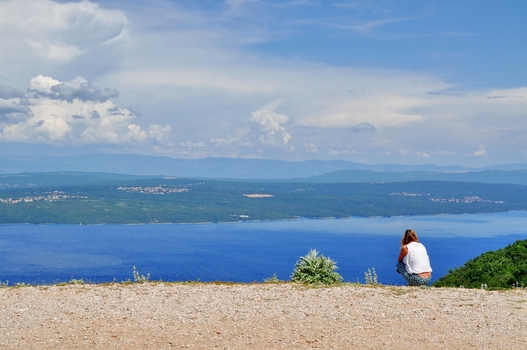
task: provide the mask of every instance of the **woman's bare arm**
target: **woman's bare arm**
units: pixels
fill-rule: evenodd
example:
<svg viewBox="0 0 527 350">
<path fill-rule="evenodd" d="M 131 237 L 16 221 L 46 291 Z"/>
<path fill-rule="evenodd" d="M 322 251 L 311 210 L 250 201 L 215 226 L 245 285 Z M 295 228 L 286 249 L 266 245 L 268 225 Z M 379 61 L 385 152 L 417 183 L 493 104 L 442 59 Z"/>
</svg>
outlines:
<svg viewBox="0 0 527 350">
<path fill-rule="evenodd" d="M 403 246 L 402 246 L 399 257 L 398 256 L 398 261 L 401 262 L 402 262 L 403 258 L 408 254 L 408 249 L 406 245 L 405 245 Z"/>
</svg>

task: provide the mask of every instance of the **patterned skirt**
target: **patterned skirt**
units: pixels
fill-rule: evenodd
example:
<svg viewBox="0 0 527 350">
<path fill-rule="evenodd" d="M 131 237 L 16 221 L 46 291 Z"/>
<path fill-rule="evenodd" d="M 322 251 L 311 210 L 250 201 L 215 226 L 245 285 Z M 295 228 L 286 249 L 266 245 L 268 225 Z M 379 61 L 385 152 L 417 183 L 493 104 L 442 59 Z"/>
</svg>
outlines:
<svg viewBox="0 0 527 350">
<path fill-rule="evenodd" d="M 398 262 L 396 266 L 396 271 L 400 274 L 401 274 L 408 284 L 410 286 L 424 286 L 428 285 L 431 279 L 431 277 L 425 278 L 420 277 L 418 274 L 412 273 L 408 273 L 406 269 L 406 265 L 402 262 Z"/>
</svg>

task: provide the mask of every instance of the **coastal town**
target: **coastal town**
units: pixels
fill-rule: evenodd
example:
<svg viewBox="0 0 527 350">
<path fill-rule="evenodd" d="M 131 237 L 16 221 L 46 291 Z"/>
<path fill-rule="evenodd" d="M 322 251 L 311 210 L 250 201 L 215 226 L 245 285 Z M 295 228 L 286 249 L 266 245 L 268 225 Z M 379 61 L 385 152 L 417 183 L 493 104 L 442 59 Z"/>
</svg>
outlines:
<svg viewBox="0 0 527 350">
<path fill-rule="evenodd" d="M 487 200 L 482 198 L 478 196 L 465 196 L 462 198 L 439 198 L 433 197 L 428 193 L 419 193 L 397 192 L 393 192 L 389 195 L 394 195 L 406 197 L 419 197 L 423 196 L 426 197 L 430 197 L 429 200 L 433 202 L 440 203 L 465 203 L 465 204 L 478 202 L 487 203 L 504 204 L 505 201 L 498 200 Z"/>
<path fill-rule="evenodd" d="M 163 194 L 178 193 L 187 192 L 190 190 L 187 188 L 175 188 L 159 186 L 149 186 L 145 187 L 141 186 L 125 187 L 121 186 L 116 189 L 122 191 L 139 193 L 146 194 L 165 195 Z"/>
<path fill-rule="evenodd" d="M 77 196 L 67 195 L 62 191 L 55 191 L 51 192 L 47 192 L 42 195 L 34 196 L 28 196 L 17 198 L 0 198 L 0 203 L 11 204 L 27 203 L 44 201 L 45 202 L 51 202 L 68 199 L 72 199 L 89 198 L 86 196 Z"/>
</svg>

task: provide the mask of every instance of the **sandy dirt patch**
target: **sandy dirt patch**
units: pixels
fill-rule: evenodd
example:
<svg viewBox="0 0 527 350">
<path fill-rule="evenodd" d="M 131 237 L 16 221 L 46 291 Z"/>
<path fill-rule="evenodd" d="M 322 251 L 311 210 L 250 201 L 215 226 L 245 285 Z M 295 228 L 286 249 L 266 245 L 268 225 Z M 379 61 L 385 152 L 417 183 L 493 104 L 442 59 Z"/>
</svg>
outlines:
<svg viewBox="0 0 527 350">
<path fill-rule="evenodd" d="M 171 349 L 180 348 L 203 349 L 434 349 L 527 349 L 527 290 L 494 291 L 458 289 L 352 285 L 324 288 L 313 288 L 290 284 L 218 284 L 177 284 L 147 283 L 143 284 L 78 285 L 13 288 L 0 288 L 0 347 L 7 349 Z"/>
</svg>

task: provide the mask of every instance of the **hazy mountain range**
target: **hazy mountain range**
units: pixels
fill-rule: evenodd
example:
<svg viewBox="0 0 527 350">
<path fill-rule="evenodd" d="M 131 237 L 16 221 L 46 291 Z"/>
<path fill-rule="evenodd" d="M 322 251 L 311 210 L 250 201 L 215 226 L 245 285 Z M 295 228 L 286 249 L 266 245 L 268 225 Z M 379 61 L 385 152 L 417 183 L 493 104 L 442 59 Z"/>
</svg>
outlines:
<svg viewBox="0 0 527 350">
<path fill-rule="evenodd" d="M 469 176 L 466 172 L 498 170 L 507 171 L 513 171 L 521 169 L 527 169 L 527 164 L 508 164 L 482 168 L 469 168 L 458 166 L 414 165 L 381 164 L 371 165 L 339 160 L 331 161 L 314 160 L 294 162 L 275 160 L 228 158 L 177 159 L 166 157 L 159 157 L 135 155 L 88 154 L 72 156 L 12 156 L 0 155 L 0 173 L 9 174 L 27 172 L 55 172 L 59 171 L 96 172 L 137 175 L 167 175 L 181 177 L 225 178 L 240 179 L 280 179 L 307 178 L 311 177 L 310 181 L 319 182 L 348 181 L 382 181 L 422 179 L 433 180 L 445 180 L 466 181 Z M 386 178 L 387 174 L 375 176 L 373 172 L 378 173 L 400 173 L 392 177 Z M 334 173 L 322 177 L 312 178 L 326 173 Z M 521 177 L 526 174 L 521 172 L 514 174 Z M 486 177 L 488 173 L 484 173 L 481 177 Z M 342 171 L 354 171 L 348 173 Z"/>
</svg>

